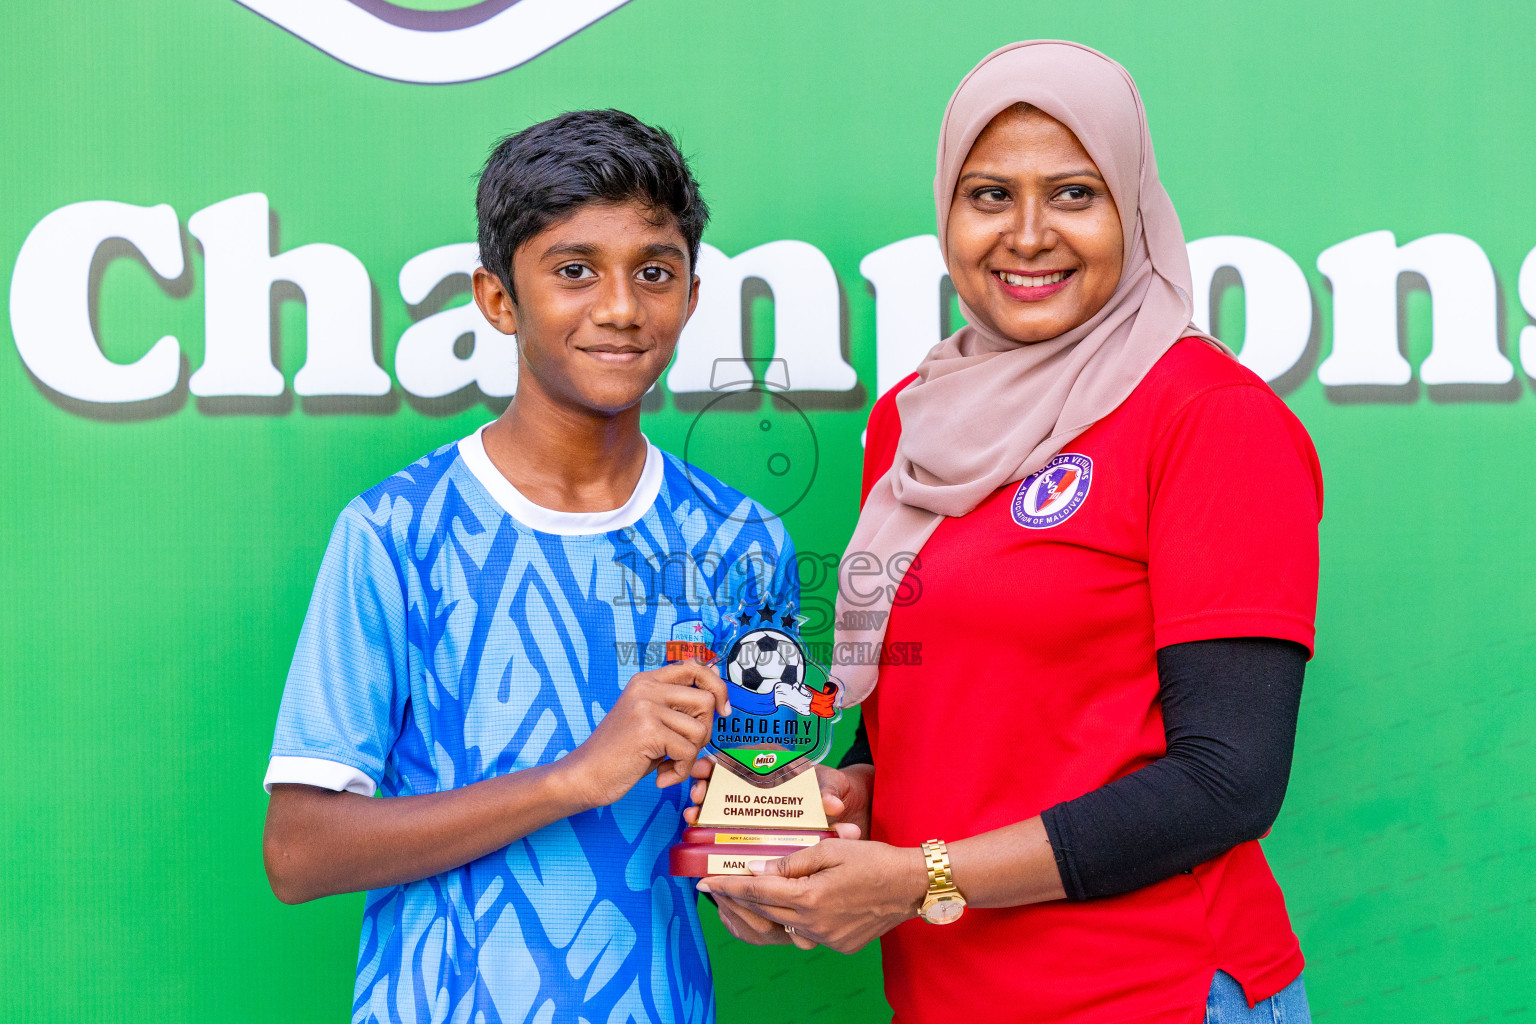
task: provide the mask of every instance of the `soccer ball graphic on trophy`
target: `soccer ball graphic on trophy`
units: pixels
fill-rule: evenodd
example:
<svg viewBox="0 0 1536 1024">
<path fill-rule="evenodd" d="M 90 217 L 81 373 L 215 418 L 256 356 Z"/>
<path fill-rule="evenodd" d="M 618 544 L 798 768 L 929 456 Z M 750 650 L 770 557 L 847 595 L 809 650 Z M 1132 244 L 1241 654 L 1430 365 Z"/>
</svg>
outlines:
<svg viewBox="0 0 1536 1024">
<path fill-rule="evenodd" d="M 759 714 L 770 714 L 778 708 L 787 707 L 802 715 L 816 714 L 825 717 L 821 705 L 826 702 L 804 682 L 804 653 L 799 643 L 786 632 L 770 627 L 758 627 L 743 633 L 727 652 L 725 674 L 734 691 L 738 689 L 744 693 L 732 692 L 732 704 Z"/>
<path fill-rule="evenodd" d="M 800 650 L 791 638 L 779 630 L 759 627 L 744 634 L 733 647 L 728 660 L 728 674 L 731 682 L 757 693 L 772 691 L 779 683 L 796 684 L 800 681 L 802 659 Z"/>
</svg>

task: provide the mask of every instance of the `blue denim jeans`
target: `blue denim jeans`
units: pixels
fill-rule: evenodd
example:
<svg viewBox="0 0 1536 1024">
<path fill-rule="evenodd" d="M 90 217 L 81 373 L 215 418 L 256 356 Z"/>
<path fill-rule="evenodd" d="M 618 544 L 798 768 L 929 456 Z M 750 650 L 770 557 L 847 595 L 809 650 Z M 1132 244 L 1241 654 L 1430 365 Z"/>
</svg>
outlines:
<svg viewBox="0 0 1536 1024">
<path fill-rule="evenodd" d="M 1205 1020 L 1206 1024 L 1310 1024 L 1311 1019 L 1301 975 L 1275 995 L 1250 1008 L 1240 985 L 1228 974 L 1219 970 L 1215 975 L 1209 992 Z"/>
</svg>

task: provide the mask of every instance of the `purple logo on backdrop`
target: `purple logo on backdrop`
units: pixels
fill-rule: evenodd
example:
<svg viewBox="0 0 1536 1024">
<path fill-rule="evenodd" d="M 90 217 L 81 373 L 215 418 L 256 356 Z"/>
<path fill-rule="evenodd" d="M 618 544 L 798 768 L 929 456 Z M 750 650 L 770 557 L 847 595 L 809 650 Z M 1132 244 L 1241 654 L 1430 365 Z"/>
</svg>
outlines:
<svg viewBox="0 0 1536 1024">
<path fill-rule="evenodd" d="M 1074 514 L 1087 498 L 1092 480 L 1092 460 L 1085 455 L 1068 453 L 1055 456 L 1045 467 L 1021 481 L 1011 506 L 1012 516 L 1019 525 L 1029 529 L 1042 529 L 1056 526 Z"/>
<path fill-rule="evenodd" d="M 378 76 L 415 84 L 444 84 L 474 80 L 502 73 L 535 57 L 623 5 L 629 0 L 473 0 L 441 10 L 418 10 L 384 0 L 236 0 L 243 5 L 346 64 Z"/>
</svg>

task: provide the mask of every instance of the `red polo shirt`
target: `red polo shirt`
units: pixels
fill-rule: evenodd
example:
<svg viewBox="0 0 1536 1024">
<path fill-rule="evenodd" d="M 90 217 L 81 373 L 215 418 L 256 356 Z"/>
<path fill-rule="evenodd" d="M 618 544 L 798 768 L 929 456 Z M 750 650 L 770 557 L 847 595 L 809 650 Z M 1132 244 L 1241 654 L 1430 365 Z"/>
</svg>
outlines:
<svg viewBox="0 0 1536 1024">
<path fill-rule="evenodd" d="M 875 693 L 863 706 L 877 768 L 872 839 L 909 847 L 933 837 L 954 841 L 1025 819 L 1128 774 L 1166 753 L 1154 651 L 1165 645 L 1212 638 L 1264 636 L 1313 645 L 1322 485 L 1316 455 L 1303 426 L 1258 377 L 1198 340 L 1184 338 L 1167 353 L 1121 406 L 1074 441 L 1035 477 L 1003 487 L 966 516 L 946 519 L 925 546 L 913 571 L 921 593 L 890 616 L 886 641 L 920 645 L 920 663 L 883 665 Z M 1298 975 L 1304 963 L 1281 896 L 1257 843 L 1249 841 L 1192 871 L 1118 897 L 969 911 L 953 926 L 907 921 L 882 939 L 887 994 L 900 1024 L 937 1024 L 954 1021 L 1199 1022 L 1214 971 L 1224 969 L 1242 984 L 1251 1003 L 1270 997 Z M 891 465 L 901 429 L 894 397 L 912 377 L 876 402 L 867 433 L 865 491 Z"/>
</svg>

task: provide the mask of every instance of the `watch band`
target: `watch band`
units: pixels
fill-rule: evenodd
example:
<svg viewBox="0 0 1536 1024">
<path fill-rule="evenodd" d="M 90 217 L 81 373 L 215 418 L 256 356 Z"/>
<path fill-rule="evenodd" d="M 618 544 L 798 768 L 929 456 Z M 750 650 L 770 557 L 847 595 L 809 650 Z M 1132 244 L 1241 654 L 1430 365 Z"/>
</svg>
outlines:
<svg viewBox="0 0 1536 1024">
<path fill-rule="evenodd" d="M 954 886 L 951 872 L 950 859 L 946 844 L 940 839 L 931 839 L 921 844 L 926 860 L 930 893 L 953 890 Z"/>
</svg>

